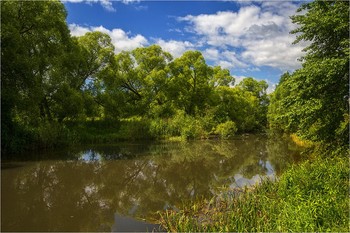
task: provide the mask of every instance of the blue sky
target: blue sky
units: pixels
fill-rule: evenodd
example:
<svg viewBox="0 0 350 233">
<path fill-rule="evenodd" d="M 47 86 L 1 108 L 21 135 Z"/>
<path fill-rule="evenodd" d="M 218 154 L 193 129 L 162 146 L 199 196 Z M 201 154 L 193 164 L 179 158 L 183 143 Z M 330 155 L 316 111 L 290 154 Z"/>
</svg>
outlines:
<svg viewBox="0 0 350 233">
<path fill-rule="evenodd" d="M 297 59 L 303 55 L 302 49 L 306 46 L 306 43 L 291 45 L 296 36 L 288 33 L 297 26 L 291 23 L 289 16 L 295 14 L 300 2 L 275 1 L 252 2 L 248 1 L 146 1 L 124 0 L 119 1 L 101 0 L 63 0 L 68 13 L 67 21 L 72 35 L 80 36 L 89 31 L 101 31 L 110 35 L 117 53 L 123 50 L 131 50 L 137 47 L 143 47 L 158 43 L 165 50 L 169 52 L 176 58 L 188 50 L 198 50 L 202 52 L 208 64 L 221 66 L 228 69 L 238 82 L 246 76 L 268 81 L 271 91 L 278 81 L 281 74 L 287 71 L 292 71 L 300 67 L 300 63 Z"/>
</svg>

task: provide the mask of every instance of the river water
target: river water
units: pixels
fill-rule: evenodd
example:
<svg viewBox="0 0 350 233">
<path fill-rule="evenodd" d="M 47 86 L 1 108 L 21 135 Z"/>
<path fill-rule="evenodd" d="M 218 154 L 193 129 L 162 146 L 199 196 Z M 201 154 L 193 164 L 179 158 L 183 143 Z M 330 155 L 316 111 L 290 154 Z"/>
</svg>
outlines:
<svg viewBox="0 0 350 233">
<path fill-rule="evenodd" d="M 159 216 L 155 212 L 167 209 L 179 209 L 184 203 L 199 197 L 210 197 L 221 192 L 223 186 L 235 188 L 258 183 L 261 177 L 275 177 L 290 165 L 300 159 L 300 149 L 290 141 L 279 137 L 248 135 L 225 141 L 212 140 L 202 141 L 155 143 L 149 142 L 134 142 L 111 145 L 91 145 L 46 152 L 22 154 L 11 160 L 3 160 L 1 164 L 1 231 L 128 231 L 151 231 L 159 226 L 150 223 Z"/>
</svg>

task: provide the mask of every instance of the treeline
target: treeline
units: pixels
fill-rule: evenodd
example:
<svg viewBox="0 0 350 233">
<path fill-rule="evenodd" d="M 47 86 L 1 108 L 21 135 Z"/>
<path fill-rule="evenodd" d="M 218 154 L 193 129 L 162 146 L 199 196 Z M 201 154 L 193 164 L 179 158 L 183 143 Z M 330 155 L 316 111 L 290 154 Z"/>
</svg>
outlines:
<svg viewBox="0 0 350 233">
<path fill-rule="evenodd" d="M 84 142 L 109 142 L 122 139 L 180 137 L 185 139 L 194 138 L 206 138 L 212 134 L 228 139 L 237 132 L 250 132 L 263 130 L 267 124 L 266 114 L 269 100 L 266 91 L 268 86 L 266 82 L 248 78 L 235 85 L 235 80 L 227 69 L 209 66 L 199 51 L 189 51 L 175 59 L 157 45 L 114 54 L 114 48 L 109 35 L 99 32 L 90 32 L 80 37 L 71 37 L 66 21 L 67 12 L 60 1 L 1 1 L 1 8 L 1 85 L 1 144 L 3 153 L 15 152 L 31 147 L 48 147 L 65 143 Z"/>
<path fill-rule="evenodd" d="M 299 25 L 297 29 L 291 32 L 297 35 L 296 43 L 303 41 L 310 41 L 310 45 L 305 48 L 306 54 L 302 59 L 302 67 L 291 74 L 286 73 L 282 76 L 278 85 L 271 97 L 271 103 L 269 107 L 268 118 L 271 128 L 288 133 L 295 133 L 303 140 L 317 143 L 325 151 L 338 153 L 348 149 L 349 137 L 349 49 L 350 42 L 349 37 L 349 1 L 317 1 L 302 5 L 298 12 L 306 11 L 307 13 L 291 17 L 293 22 Z"/>
</svg>

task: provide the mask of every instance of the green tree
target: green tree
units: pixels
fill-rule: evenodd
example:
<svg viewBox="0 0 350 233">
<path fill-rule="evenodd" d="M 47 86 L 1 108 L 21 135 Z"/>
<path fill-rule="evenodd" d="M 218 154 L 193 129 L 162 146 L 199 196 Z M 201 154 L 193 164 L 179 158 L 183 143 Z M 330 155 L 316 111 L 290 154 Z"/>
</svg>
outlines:
<svg viewBox="0 0 350 233">
<path fill-rule="evenodd" d="M 267 93 L 267 90 L 268 86 L 267 82 L 263 80 L 259 81 L 255 80 L 254 78 L 248 77 L 249 78 L 245 78 L 237 85 L 245 91 L 252 93 L 252 95 L 256 97 L 258 102 L 258 105 L 255 110 L 255 114 L 258 122 L 258 125 L 264 129 L 267 125 L 267 114 L 268 110 L 269 100 Z"/>
<path fill-rule="evenodd" d="M 98 95 L 102 90 L 100 85 L 101 81 L 98 77 L 102 71 L 106 69 L 113 56 L 114 47 L 109 36 L 107 34 L 99 32 L 89 32 L 84 35 L 76 38 L 74 37 L 69 45 L 69 49 L 62 59 L 62 65 L 51 71 L 51 81 L 56 78 L 57 82 L 52 82 L 55 86 L 55 90 L 52 91 L 52 109 L 59 121 L 69 117 L 70 119 L 88 115 L 89 116 L 94 116 L 98 114 L 97 107 L 98 109 Z"/>
<path fill-rule="evenodd" d="M 349 136 L 348 132 L 349 120 L 348 108 L 349 100 L 348 94 L 349 88 L 349 1 L 316 1 L 303 4 L 298 11 L 307 10 L 305 14 L 292 17 L 293 22 L 300 26 L 292 32 L 298 34 L 295 43 L 302 41 L 310 41 L 310 45 L 305 48 L 306 54 L 302 59 L 303 63 L 302 68 L 296 71 L 291 75 L 286 75 L 277 88 L 273 98 L 276 102 L 271 105 L 269 117 L 271 126 L 287 123 L 284 130 L 296 133 L 303 138 L 314 141 L 319 141 L 336 145 L 347 145 Z"/>
<path fill-rule="evenodd" d="M 174 60 L 174 62 L 170 64 L 172 79 L 171 88 L 172 88 L 170 93 L 173 100 L 176 106 L 180 109 L 185 110 L 186 113 L 190 115 L 195 116 L 197 112 L 202 112 L 207 105 L 212 89 L 209 83 L 213 72 L 212 68 L 207 65 L 203 56 L 199 51 L 187 51 L 180 57 Z"/>
<path fill-rule="evenodd" d="M 214 112 L 216 122 L 220 123 L 224 123 L 227 121 L 233 121 L 237 127 L 240 132 L 249 132 L 259 129 L 259 124 L 256 112 L 259 107 L 258 100 L 251 92 L 245 91 L 238 87 L 231 87 L 223 86 L 215 89 L 215 114 Z"/>
<path fill-rule="evenodd" d="M 49 71 L 60 63 L 59 58 L 66 50 L 66 43 L 70 37 L 68 28 L 65 20 L 66 16 L 66 12 L 62 3 L 58 1 L 48 1 L 44 2 L 34 1 L 1 1 L 1 55 L 2 59 L 1 70 L 1 82 L 2 86 L 1 95 L 1 107 L 2 149 L 7 149 L 22 145 L 28 138 L 23 130 L 30 125 L 37 124 L 42 119 L 51 119 L 48 100 L 51 96 L 45 91 L 45 87 L 49 81 Z"/>
<path fill-rule="evenodd" d="M 157 45 L 153 45 L 146 48 L 138 48 L 132 51 L 133 56 L 135 60 L 138 65 L 135 69 L 137 74 L 141 79 L 143 84 L 143 93 L 142 93 L 146 108 L 147 114 L 156 117 L 169 116 L 172 114 L 169 103 L 169 99 L 167 98 L 167 94 L 169 83 L 169 69 L 168 65 L 173 59 L 170 53 L 163 51 L 161 47 Z"/>
<path fill-rule="evenodd" d="M 210 84 L 215 87 L 222 86 L 233 86 L 235 83 L 235 78 L 232 76 L 231 75 L 229 70 L 227 69 L 223 69 L 219 66 L 215 66 L 214 68 L 213 66 L 213 75 L 210 81 Z"/>
<path fill-rule="evenodd" d="M 166 93 L 168 82 L 168 64 L 172 58 L 170 54 L 164 51 L 157 45 L 153 45 L 145 48 L 138 48 L 130 52 L 122 52 L 116 55 L 112 63 L 108 68 L 101 76 L 104 82 L 104 92 L 101 96 L 102 100 L 105 104 L 105 110 L 108 114 L 124 116 L 140 115 L 143 116 L 152 112 L 152 108 L 165 105 L 167 101 L 166 97 Z"/>
</svg>

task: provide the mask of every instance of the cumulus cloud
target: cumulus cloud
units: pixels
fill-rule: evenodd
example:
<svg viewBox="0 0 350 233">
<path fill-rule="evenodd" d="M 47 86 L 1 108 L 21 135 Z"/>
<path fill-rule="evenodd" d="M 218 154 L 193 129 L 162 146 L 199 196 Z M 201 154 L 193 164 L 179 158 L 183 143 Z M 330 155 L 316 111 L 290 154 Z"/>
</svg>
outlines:
<svg viewBox="0 0 350 233">
<path fill-rule="evenodd" d="M 85 34 L 87 32 L 99 31 L 108 34 L 111 38 L 113 44 L 115 48 L 115 53 L 118 53 L 124 50 L 125 51 L 130 51 L 136 48 L 141 47 L 147 46 L 149 43 L 147 39 L 143 36 L 139 34 L 132 36 L 128 33 L 124 31 L 121 29 L 114 29 L 110 30 L 103 27 L 104 26 L 94 27 L 85 27 L 74 24 L 70 24 L 69 27 L 72 36 L 81 36 Z"/>
<path fill-rule="evenodd" d="M 81 36 L 88 32 L 91 32 L 91 29 L 89 28 L 83 27 L 76 24 L 69 24 L 70 34 L 73 36 Z"/>
<path fill-rule="evenodd" d="M 243 44 L 246 50 L 242 53 L 242 57 L 246 60 L 257 66 L 268 66 L 281 69 L 282 70 L 292 70 L 296 69 L 301 66 L 298 60 L 302 54 L 301 49 L 302 51 L 303 47 L 299 45 L 291 45 L 294 39 L 284 36 L 280 36 L 272 40 L 268 40 L 264 39 L 251 41 L 250 40 L 243 42 Z"/>
<path fill-rule="evenodd" d="M 203 52 L 203 56 L 204 56 L 206 60 L 213 61 L 214 65 L 218 65 L 222 67 L 223 68 L 229 69 L 234 68 L 243 68 L 248 66 L 247 64 L 243 62 L 239 59 L 237 54 L 233 51 L 224 50 L 222 51 L 216 48 L 211 47 L 206 49 Z"/>
<path fill-rule="evenodd" d="M 212 48 L 204 51 L 206 55 L 207 59 L 216 60 L 217 63 L 229 68 L 236 67 L 246 67 L 248 64 L 252 66 L 267 66 L 281 69 L 282 70 L 293 70 L 300 67 L 299 57 L 303 56 L 302 50 L 306 44 L 291 45 L 295 39 L 295 35 L 288 33 L 296 27 L 288 16 L 295 14 L 296 10 L 298 6 L 288 2 L 263 2 L 261 6 L 249 5 L 242 5 L 238 12 L 226 11 L 221 11 L 214 14 L 189 15 L 177 18 L 177 20 L 187 23 L 187 31 L 197 34 L 198 41 L 201 41 Z M 229 52 L 215 54 L 213 48 L 223 50 L 232 51 L 240 51 L 239 53 Z"/>
<path fill-rule="evenodd" d="M 220 55 L 220 53 L 218 49 L 212 48 L 208 48 L 203 51 L 203 56 L 204 56 L 206 60 L 217 61 L 219 59 Z"/>
<path fill-rule="evenodd" d="M 186 51 L 195 49 L 195 45 L 192 43 L 188 41 L 182 41 L 170 40 L 166 41 L 162 39 L 156 39 L 155 43 L 162 47 L 163 50 L 169 52 L 175 58 L 179 57 Z"/>
</svg>

